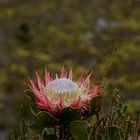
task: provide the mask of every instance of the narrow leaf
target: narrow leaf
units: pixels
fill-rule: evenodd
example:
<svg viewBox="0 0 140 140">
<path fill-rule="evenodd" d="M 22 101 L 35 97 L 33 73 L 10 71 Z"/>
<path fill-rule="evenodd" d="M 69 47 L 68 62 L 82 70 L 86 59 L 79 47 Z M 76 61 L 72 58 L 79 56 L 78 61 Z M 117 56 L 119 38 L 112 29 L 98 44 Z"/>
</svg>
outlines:
<svg viewBox="0 0 140 140">
<path fill-rule="evenodd" d="M 81 117 L 81 112 L 79 110 L 68 107 L 66 108 L 65 108 L 61 111 L 60 118 L 61 123 L 62 123 L 66 124 L 72 122 L 70 121 L 79 120 Z"/>
<path fill-rule="evenodd" d="M 43 111 L 41 113 L 40 111 L 36 117 L 36 121 L 35 122 L 31 127 L 32 130 L 35 131 L 40 132 L 46 127 L 52 127 L 58 124 L 58 122 L 56 118 L 51 114 L 49 112 Z"/>
<path fill-rule="evenodd" d="M 74 139 L 75 140 L 88 140 L 88 132 L 89 124 L 85 121 L 74 121 L 70 123 L 70 131 Z"/>
<path fill-rule="evenodd" d="M 102 104 L 102 97 L 101 96 L 97 96 L 93 98 L 90 102 L 90 115 L 94 115 L 100 111 Z"/>
<path fill-rule="evenodd" d="M 109 126 L 111 127 L 107 127 L 105 131 L 106 136 L 108 140 L 116 140 L 117 137 L 117 140 L 121 140 L 119 129 L 118 127 L 113 127 Z"/>
</svg>

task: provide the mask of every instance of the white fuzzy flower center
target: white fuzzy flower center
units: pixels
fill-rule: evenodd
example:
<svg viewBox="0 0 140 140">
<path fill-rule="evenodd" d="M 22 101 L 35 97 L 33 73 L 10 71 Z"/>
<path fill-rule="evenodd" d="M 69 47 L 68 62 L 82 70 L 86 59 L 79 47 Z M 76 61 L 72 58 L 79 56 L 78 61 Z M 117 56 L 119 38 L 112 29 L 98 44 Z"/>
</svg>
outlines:
<svg viewBox="0 0 140 140">
<path fill-rule="evenodd" d="M 76 84 L 72 81 L 70 79 L 64 78 L 57 79 L 59 78 L 56 79 L 48 84 L 46 87 L 47 92 L 50 92 L 54 94 L 58 94 L 71 93 L 76 94 Z"/>
<path fill-rule="evenodd" d="M 65 78 L 57 78 L 51 82 L 47 85 L 46 86 L 46 92 L 47 94 L 55 105 L 57 102 L 58 96 L 61 95 L 66 106 L 69 105 L 70 105 L 70 103 L 74 100 L 79 97 L 82 99 L 80 100 L 88 98 L 87 97 L 87 93 L 85 92 L 85 88 L 84 86 L 80 86 L 80 87 L 74 82 L 69 79 Z"/>
</svg>

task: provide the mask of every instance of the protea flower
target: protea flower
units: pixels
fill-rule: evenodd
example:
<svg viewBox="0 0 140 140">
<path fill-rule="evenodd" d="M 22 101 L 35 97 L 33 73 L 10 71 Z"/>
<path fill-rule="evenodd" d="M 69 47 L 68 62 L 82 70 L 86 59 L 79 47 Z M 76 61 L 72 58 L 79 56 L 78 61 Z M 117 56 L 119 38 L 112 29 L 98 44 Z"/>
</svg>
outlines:
<svg viewBox="0 0 140 140">
<path fill-rule="evenodd" d="M 35 96 L 36 99 L 35 102 L 38 108 L 45 110 L 53 114 L 59 114 L 63 108 L 67 107 L 71 107 L 78 110 L 82 111 L 88 108 L 89 103 L 91 99 L 100 94 L 101 89 L 100 86 L 90 86 L 90 82 L 91 74 L 90 74 L 84 78 L 83 76 L 80 76 L 78 80 L 73 80 L 73 72 L 71 68 L 69 71 L 70 72 L 66 72 L 64 67 L 63 66 L 60 75 L 53 78 L 50 75 L 50 74 L 46 68 L 45 71 L 45 82 L 43 82 L 38 74 L 39 73 L 36 73 L 37 83 L 38 84 L 37 86 L 32 82 L 34 81 L 30 80 L 30 87 Z"/>
</svg>

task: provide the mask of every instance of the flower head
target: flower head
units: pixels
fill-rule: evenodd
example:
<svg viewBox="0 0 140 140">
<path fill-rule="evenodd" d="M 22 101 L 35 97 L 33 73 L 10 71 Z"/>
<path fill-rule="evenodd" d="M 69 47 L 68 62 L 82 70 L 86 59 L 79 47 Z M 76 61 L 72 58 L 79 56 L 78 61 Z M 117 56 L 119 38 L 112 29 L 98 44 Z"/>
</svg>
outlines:
<svg viewBox="0 0 140 140">
<path fill-rule="evenodd" d="M 100 86 L 96 86 L 90 87 L 90 82 L 91 74 L 90 74 L 85 78 L 82 76 L 80 76 L 78 80 L 74 81 L 73 78 L 73 72 L 71 68 L 69 72 L 66 72 L 64 67 L 63 66 L 59 78 L 56 74 L 56 78 L 53 79 L 50 75 L 46 68 L 45 71 L 45 82 L 43 82 L 37 72 L 36 74 L 37 82 L 37 86 L 34 84 L 32 80 L 30 80 L 30 87 L 35 96 L 36 99 L 35 102 L 38 108 L 46 110 L 54 114 L 59 114 L 63 108 L 68 107 L 70 107 L 78 109 L 82 111 L 83 109 L 87 109 L 90 101 L 91 99 L 100 94 L 101 89 Z"/>
</svg>

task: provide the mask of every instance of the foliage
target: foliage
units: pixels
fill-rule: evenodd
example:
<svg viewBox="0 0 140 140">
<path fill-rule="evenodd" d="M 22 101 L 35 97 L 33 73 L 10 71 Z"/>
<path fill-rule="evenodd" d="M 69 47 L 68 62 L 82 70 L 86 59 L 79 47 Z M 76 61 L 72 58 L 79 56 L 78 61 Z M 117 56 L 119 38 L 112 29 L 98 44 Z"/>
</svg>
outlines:
<svg viewBox="0 0 140 140">
<path fill-rule="evenodd" d="M 18 136 L 20 137 L 17 139 L 23 140 L 34 139 L 35 137 L 39 140 L 92 140 L 114 140 L 117 138 L 118 140 L 135 139 L 139 139 L 140 135 L 140 120 L 132 120 L 130 116 L 127 115 L 127 106 L 122 101 L 119 94 L 115 92 L 113 95 L 112 100 L 112 104 L 110 108 L 110 113 L 108 114 L 101 112 L 101 110 L 96 111 L 96 113 L 92 114 L 90 113 L 86 115 L 86 117 L 81 114 L 81 118 L 78 114 L 79 117 L 73 114 L 78 113 L 75 109 L 65 108 L 62 112 L 60 116 L 55 117 L 50 114 L 46 111 L 42 111 L 36 116 L 35 123 L 33 123 L 30 127 L 32 131 L 36 132 L 35 133 L 31 135 L 31 131 L 29 133 L 29 128 L 25 125 L 24 120 L 22 120 L 21 131 L 22 136 Z M 95 104 L 91 103 L 92 108 L 91 106 L 90 112 L 94 112 L 95 108 L 99 108 L 98 107 L 93 105 L 98 104 L 99 99 L 97 100 L 98 99 L 95 100 L 90 101 L 92 102 L 96 102 Z M 11 140 L 15 140 L 13 133 L 11 133 Z"/>
<path fill-rule="evenodd" d="M 129 106 L 129 113 L 133 113 L 135 119 L 139 110 L 140 103 L 139 101 L 140 97 L 139 93 L 140 85 L 140 62 L 139 64 L 140 56 L 140 39 L 139 0 L 119 0 L 115 1 L 109 0 L 110 1 L 100 0 L 74 0 L 76 1 L 68 0 L 63 1 L 53 0 L 49 1 L 43 0 L 30 0 L 26 1 L 18 0 L 1 0 L 0 4 L 0 71 L 1 75 L 0 80 L 0 114 L 4 114 L 0 116 L 0 132 L 8 132 L 11 127 L 16 130 L 16 136 L 19 132 L 17 123 L 22 115 L 25 119 L 29 121 L 31 117 L 31 112 L 26 108 L 29 108 L 25 99 L 23 91 L 27 88 L 28 77 L 33 77 L 34 73 L 30 72 L 39 71 L 43 76 L 43 69 L 45 65 L 53 72 L 57 72 L 64 63 L 68 68 L 72 66 L 76 67 L 76 76 L 82 73 L 88 73 L 89 68 L 94 74 L 94 81 L 100 82 L 103 77 L 107 77 L 106 92 L 106 100 L 108 100 L 108 90 L 110 94 L 113 87 L 119 88 L 125 100 L 128 100 Z M 117 49 L 116 54 L 111 55 L 115 47 Z M 1 139 L 6 139 L 6 135 L 5 137 Z M 2 121 L 6 119 L 6 122 Z"/>
</svg>

